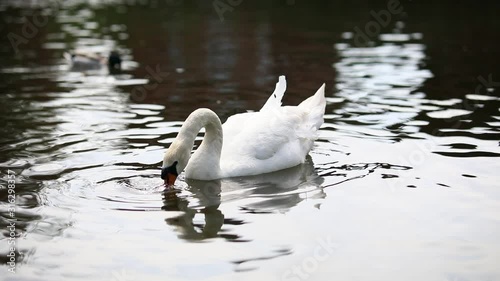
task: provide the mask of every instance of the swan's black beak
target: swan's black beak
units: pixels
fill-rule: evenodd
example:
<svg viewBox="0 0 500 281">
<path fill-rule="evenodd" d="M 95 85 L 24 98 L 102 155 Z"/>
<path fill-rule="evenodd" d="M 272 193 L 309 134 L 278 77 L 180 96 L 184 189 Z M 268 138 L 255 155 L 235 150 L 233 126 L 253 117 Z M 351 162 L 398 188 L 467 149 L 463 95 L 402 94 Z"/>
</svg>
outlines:
<svg viewBox="0 0 500 281">
<path fill-rule="evenodd" d="M 173 186 L 178 175 L 176 167 L 177 161 L 175 161 L 174 164 L 168 167 L 163 167 L 161 171 L 161 177 L 164 181 L 164 184 L 167 186 Z"/>
</svg>

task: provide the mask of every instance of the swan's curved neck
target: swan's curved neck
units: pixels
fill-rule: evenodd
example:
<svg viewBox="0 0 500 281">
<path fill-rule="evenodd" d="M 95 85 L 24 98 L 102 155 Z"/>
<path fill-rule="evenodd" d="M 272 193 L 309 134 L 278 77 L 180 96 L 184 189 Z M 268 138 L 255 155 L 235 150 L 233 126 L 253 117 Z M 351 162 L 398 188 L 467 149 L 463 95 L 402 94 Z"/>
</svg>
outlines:
<svg viewBox="0 0 500 281">
<path fill-rule="evenodd" d="M 188 144 L 190 149 L 194 146 L 194 142 L 197 135 L 202 128 L 205 128 L 205 135 L 202 142 L 190 159 L 186 168 L 186 176 L 189 178 L 200 178 L 204 179 L 213 178 L 218 178 L 220 171 L 220 159 L 223 141 L 223 134 L 221 122 L 218 116 L 213 111 L 203 108 L 202 109 L 198 109 L 191 113 L 184 123 L 176 139 L 177 140 L 183 143 Z"/>
</svg>

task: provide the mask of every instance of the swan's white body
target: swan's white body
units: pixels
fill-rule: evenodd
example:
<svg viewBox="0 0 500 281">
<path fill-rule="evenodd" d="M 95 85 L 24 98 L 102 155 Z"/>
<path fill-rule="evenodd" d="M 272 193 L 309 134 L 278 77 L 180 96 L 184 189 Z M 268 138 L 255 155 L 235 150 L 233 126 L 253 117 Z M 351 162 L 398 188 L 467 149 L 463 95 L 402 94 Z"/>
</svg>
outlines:
<svg viewBox="0 0 500 281">
<path fill-rule="evenodd" d="M 307 155 L 311 149 L 316 138 L 318 129 L 323 123 L 323 117 L 325 109 L 324 83 L 315 94 L 296 106 L 281 106 L 281 100 L 286 89 L 285 76 L 281 76 L 274 92 L 259 112 L 252 112 L 233 115 L 222 125 L 216 114 L 211 110 L 202 108 L 194 111 L 185 121 L 178 135 L 165 154 L 163 168 L 173 165 L 179 174 L 185 169 L 186 178 L 205 180 L 262 174 L 292 167 L 304 162 Z M 205 135 L 201 144 L 190 158 L 190 153 L 193 147 L 194 141 L 201 128 L 205 128 Z"/>
</svg>

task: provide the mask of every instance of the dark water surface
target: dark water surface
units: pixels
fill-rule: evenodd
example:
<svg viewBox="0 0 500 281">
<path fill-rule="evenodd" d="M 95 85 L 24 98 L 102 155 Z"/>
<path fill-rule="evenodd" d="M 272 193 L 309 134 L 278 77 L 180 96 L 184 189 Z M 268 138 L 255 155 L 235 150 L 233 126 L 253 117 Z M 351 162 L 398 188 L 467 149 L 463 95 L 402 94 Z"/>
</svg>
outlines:
<svg viewBox="0 0 500 281">
<path fill-rule="evenodd" d="M 500 52 L 498 4 L 446 1 L 434 4 L 386 1 L 242 1 L 219 16 L 211 1 L 2 1 L 0 31 L 0 176 L 0 262 L 0 280 L 471 280 L 500 280 L 500 94 Z M 327 109 L 319 140 L 303 166 L 260 176 L 205 182 L 180 179 L 177 192 L 162 193 L 159 171 L 164 150 L 169 146 L 187 115 L 198 107 L 210 107 L 224 120 L 234 114 L 260 108 L 271 93 L 280 74 L 287 75 L 288 88 L 284 103 L 296 105 L 326 82 Z M 107 69 L 83 72 L 72 71 L 63 58 L 63 52 L 75 49 L 106 54 L 115 49 L 123 55 L 123 72 L 110 75 Z M 15 255 L 15 274 L 8 261 Z"/>
</svg>

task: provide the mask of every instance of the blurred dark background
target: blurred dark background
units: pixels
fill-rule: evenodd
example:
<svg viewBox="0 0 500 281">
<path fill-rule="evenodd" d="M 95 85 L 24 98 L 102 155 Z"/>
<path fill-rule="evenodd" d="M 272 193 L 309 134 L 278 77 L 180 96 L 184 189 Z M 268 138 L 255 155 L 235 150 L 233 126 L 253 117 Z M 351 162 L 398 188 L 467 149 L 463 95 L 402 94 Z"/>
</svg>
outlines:
<svg viewBox="0 0 500 281">
<path fill-rule="evenodd" d="M 361 0 L 349 1 L 308 1 L 294 0 L 254 1 L 246 0 L 224 12 L 221 17 L 214 8 L 227 1 L 195 1 L 191 0 L 141 1 L 118 1 L 3 1 L 1 5 L 0 40 L 0 65 L 5 66 L 51 65 L 61 60 L 64 49 L 73 49 L 80 37 L 108 38 L 116 42 L 116 48 L 128 50 L 129 58 L 140 65 L 127 71 L 137 78 L 149 77 L 146 66 L 160 69 L 165 78 L 155 82 L 158 86 L 150 90 L 145 98 L 130 98 L 135 102 L 171 104 L 172 108 L 168 119 L 180 119 L 184 117 L 175 107 L 189 98 L 197 100 L 190 105 L 192 109 L 204 105 L 213 105 L 211 93 L 219 93 L 222 99 L 235 100 L 233 111 L 247 109 L 247 104 L 236 101 L 265 99 L 269 92 L 261 89 L 272 89 L 278 75 L 287 74 L 290 94 L 286 96 L 286 103 L 297 103 L 317 88 L 321 83 L 326 82 L 330 92 L 335 92 L 336 73 L 332 65 L 338 59 L 334 44 L 344 42 L 354 44 L 355 27 L 365 31 L 366 25 L 374 20 L 373 13 L 378 13 L 398 1 Z M 434 98 L 462 97 L 477 88 L 479 76 L 500 82 L 500 69 L 497 64 L 500 59 L 500 20 L 498 16 L 500 5 L 498 1 L 402 1 L 399 5 L 403 12 L 391 16 L 388 26 L 381 26 L 380 33 L 420 34 L 418 44 L 424 44 L 426 57 L 421 67 L 429 69 L 433 74 L 419 90 Z M 71 20 L 62 21 L 57 17 L 63 10 L 69 18 L 90 7 L 92 12 L 92 20 L 98 21 L 98 27 L 88 34 L 77 35 L 66 27 Z M 22 34 L 26 19 L 32 19 L 35 14 L 47 15 L 48 23 L 41 28 L 34 37 L 19 45 L 19 52 L 14 52 L 8 33 Z M 16 77 L 2 77 L 0 91 L 4 93 L 15 91 Z M 47 48 L 45 43 L 61 33 L 66 34 L 57 40 L 65 44 L 60 48 Z M 377 36 L 372 36 L 368 45 L 375 46 L 382 43 Z M 46 87 L 61 87 L 55 83 L 48 83 Z M 123 87 L 125 93 L 133 88 Z M 28 83 L 38 83 L 32 78 Z M 487 92 L 483 86 L 480 91 Z"/>
</svg>

